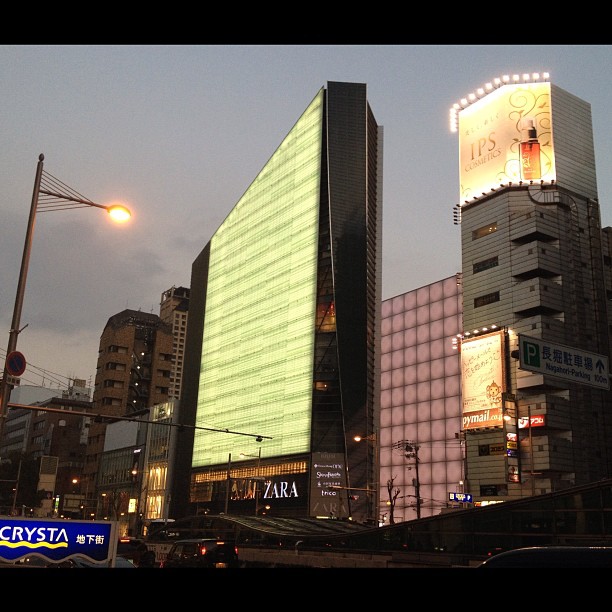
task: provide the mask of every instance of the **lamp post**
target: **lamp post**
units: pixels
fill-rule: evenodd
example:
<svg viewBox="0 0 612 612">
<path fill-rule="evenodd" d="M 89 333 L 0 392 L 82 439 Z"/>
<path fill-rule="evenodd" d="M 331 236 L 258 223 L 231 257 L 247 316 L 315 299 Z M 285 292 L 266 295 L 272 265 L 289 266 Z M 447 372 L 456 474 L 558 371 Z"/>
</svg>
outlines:
<svg viewBox="0 0 612 612">
<path fill-rule="evenodd" d="M 20 331 L 20 323 L 34 230 L 37 212 L 50 212 L 70 208 L 94 207 L 106 210 L 115 221 L 122 222 L 127 220 L 131 215 L 130 211 L 122 205 L 103 205 L 92 202 L 43 170 L 44 155 L 40 153 L 36 172 L 29 216 L 24 245 L 19 278 L 7 348 L 0 393 L 0 445 L 3 438 L 11 392 L 14 385 L 11 382 L 11 372 L 7 367 L 9 355 L 15 352 Z"/>
<path fill-rule="evenodd" d="M 357 435 L 353 438 L 357 443 L 364 440 L 372 443 L 373 455 L 372 469 L 374 473 L 373 488 L 370 489 L 370 477 L 371 473 L 368 469 L 367 474 L 368 479 L 366 489 L 371 491 L 373 489 L 373 500 L 368 493 L 368 497 L 370 501 L 370 506 L 368 509 L 368 518 L 378 523 L 379 513 L 379 498 L 380 494 L 379 487 L 379 458 L 378 437 L 376 432 L 375 432 L 366 436 L 361 436 Z"/>
<path fill-rule="evenodd" d="M 258 447 L 258 455 L 252 455 L 240 452 L 240 457 L 246 457 L 257 458 L 257 463 L 255 481 L 255 516 L 258 516 L 259 510 L 260 480 L 261 482 L 260 475 L 261 451 L 261 447 Z"/>
</svg>

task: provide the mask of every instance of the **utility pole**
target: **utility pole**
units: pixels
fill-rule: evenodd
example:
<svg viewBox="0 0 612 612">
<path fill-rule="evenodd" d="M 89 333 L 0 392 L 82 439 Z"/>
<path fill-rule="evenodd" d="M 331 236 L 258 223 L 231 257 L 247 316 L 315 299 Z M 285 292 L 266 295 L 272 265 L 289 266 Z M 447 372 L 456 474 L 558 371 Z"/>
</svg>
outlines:
<svg viewBox="0 0 612 612">
<path fill-rule="evenodd" d="M 419 468 L 419 462 L 418 453 L 420 446 L 412 441 L 406 440 L 402 440 L 393 444 L 393 448 L 402 452 L 406 458 L 414 458 L 415 462 L 415 479 L 413 479 L 413 484 L 415 488 L 417 520 L 421 518 L 421 504 L 420 491 Z"/>
<path fill-rule="evenodd" d="M 229 453 L 228 458 L 227 470 L 226 485 L 226 490 L 225 503 L 224 512 L 226 516 L 228 514 L 228 510 L 230 493 L 231 481 L 231 453 Z"/>
</svg>

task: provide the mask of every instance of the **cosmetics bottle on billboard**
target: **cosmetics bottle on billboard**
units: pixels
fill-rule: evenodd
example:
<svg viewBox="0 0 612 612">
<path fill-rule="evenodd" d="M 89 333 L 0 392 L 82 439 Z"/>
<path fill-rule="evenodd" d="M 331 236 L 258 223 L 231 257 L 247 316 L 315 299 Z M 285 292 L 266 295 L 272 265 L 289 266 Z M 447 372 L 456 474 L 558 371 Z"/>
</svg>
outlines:
<svg viewBox="0 0 612 612">
<path fill-rule="evenodd" d="M 521 176 L 522 180 L 535 180 L 541 178 L 540 149 L 540 144 L 537 137 L 537 131 L 534 125 L 534 119 L 524 119 L 525 128 L 523 131 L 523 136 L 519 146 L 520 154 Z"/>
</svg>

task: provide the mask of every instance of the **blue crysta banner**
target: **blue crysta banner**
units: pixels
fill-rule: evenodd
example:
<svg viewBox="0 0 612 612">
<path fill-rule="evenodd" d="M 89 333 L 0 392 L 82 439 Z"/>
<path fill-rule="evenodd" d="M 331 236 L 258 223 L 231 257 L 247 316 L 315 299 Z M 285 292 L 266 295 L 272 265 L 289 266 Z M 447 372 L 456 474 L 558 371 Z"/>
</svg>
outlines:
<svg viewBox="0 0 612 612">
<path fill-rule="evenodd" d="M 78 521 L 58 519 L 37 519 L 0 517 L 0 560 L 10 562 L 35 554 L 54 562 L 60 561 L 75 556 L 82 556 L 94 562 L 101 562 L 115 558 L 118 538 L 116 531 L 117 523 L 112 521 Z"/>
</svg>

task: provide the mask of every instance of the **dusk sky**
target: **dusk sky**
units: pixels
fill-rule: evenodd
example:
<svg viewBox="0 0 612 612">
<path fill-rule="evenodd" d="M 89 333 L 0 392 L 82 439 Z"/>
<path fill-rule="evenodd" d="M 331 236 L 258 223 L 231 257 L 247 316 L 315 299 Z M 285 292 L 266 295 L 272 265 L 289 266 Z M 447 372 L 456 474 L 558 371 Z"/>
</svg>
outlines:
<svg viewBox="0 0 612 612">
<path fill-rule="evenodd" d="M 192 263 L 315 96 L 328 81 L 365 82 L 374 116 L 384 130 L 383 177 L 383 300 L 451 276 L 461 270 L 460 231 L 453 223 L 453 208 L 459 201 L 458 136 L 448 129 L 451 104 L 503 74 L 550 72 L 549 81 L 591 104 L 599 200 L 603 226 L 612 225 L 612 45 L 558 45 L 235 45 L 0 45 L 1 108 L 0 199 L 3 214 L 0 229 L 0 358 L 5 358 L 38 157 L 44 153 L 44 170 L 87 198 L 101 204 L 121 200 L 134 212 L 127 225 L 114 226 L 102 211 L 92 208 L 37 214 L 18 345 L 29 363 L 21 383 L 66 387 L 70 378 L 82 378 L 93 388 L 100 335 L 110 317 L 127 308 L 158 314 L 161 294 L 172 286 L 189 287 Z"/>
</svg>

